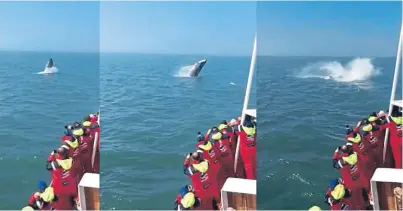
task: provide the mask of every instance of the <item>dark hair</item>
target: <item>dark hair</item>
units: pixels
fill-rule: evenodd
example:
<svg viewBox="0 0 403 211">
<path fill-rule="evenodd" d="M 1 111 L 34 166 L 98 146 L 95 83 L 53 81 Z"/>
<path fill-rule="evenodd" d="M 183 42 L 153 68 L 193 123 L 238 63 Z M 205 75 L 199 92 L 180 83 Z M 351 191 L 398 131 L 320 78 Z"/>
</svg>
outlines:
<svg viewBox="0 0 403 211">
<path fill-rule="evenodd" d="M 340 150 L 344 153 L 346 153 L 350 155 L 354 152 L 352 146 L 350 145 L 344 145 L 340 147 Z"/>
<path fill-rule="evenodd" d="M 391 116 L 395 117 L 402 116 L 402 112 L 400 111 L 400 107 L 398 106 L 394 106 L 393 105 L 392 110 Z"/>
<path fill-rule="evenodd" d="M 84 117 L 83 120 L 86 121 L 90 121 L 90 116 L 88 115 Z"/>
</svg>

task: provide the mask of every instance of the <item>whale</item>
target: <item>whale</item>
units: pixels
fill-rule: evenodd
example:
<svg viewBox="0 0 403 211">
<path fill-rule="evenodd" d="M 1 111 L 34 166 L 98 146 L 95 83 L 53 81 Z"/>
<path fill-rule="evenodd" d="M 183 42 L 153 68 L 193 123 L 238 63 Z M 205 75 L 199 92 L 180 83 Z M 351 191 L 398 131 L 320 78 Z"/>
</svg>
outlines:
<svg viewBox="0 0 403 211">
<path fill-rule="evenodd" d="M 51 57 L 48 62 L 46 67 L 48 68 L 52 68 L 54 65 L 53 60 Z"/>
<path fill-rule="evenodd" d="M 207 63 L 207 59 L 202 59 L 204 60 L 201 60 L 195 63 L 191 69 L 190 68 L 189 75 L 191 77 L 197 77 L 200 73 L 202 69 L 205 65 Z"/>
</svg>

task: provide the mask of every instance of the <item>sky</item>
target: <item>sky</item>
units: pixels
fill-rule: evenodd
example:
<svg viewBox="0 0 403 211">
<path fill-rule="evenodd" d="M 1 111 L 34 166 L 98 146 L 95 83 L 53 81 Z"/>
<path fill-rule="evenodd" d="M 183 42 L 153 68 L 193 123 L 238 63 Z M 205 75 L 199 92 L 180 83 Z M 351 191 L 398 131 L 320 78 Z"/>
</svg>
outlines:
<svg viewBox="0 0 403 211">
<path fill-rule="evenodd" d="M 101 51 L 106 52 L 128 52 L 147 53 L 211 55 L 241 55 L 250 56 L 252 51 L 254 35 L 256 31 L 256 2 L 101 2 Z"/>
<path fill-rule="evenodd" d="M 402 6 L 400 1 L 392 2 L 258 2 L 257 11 L 258 55 L 291 56 L 369 56 L 373 57 L 380 56 L 396 56 L 402 16 Z"/>
<path fill-rule="evenodd" d="M 399 31 L 402 16 L 401 11 L 401 2 L 311 2 L 139 2 L 0 2 L 0 50 L 19 50 L 85 52 L 121 52 L 226 55 L 251 55 L 254 32 L 258 31 L 258 55 L 313 56 L 395 56 Z"/>
<path fill-rule="evenodd" d="M 100 2 L 0 2 L 0 50 L 25 51 L 63 51 L 70 52 L 99 52 L 99 27 L 99 22 Z"/>
</svg>

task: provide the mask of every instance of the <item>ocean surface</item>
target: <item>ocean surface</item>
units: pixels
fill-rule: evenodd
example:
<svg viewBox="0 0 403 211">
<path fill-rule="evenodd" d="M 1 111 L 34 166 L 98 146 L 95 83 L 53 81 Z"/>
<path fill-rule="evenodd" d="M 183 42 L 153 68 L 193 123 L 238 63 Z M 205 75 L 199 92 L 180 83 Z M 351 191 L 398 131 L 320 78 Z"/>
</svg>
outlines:
<svg viewBox="0 0 403 211">
<path fill-rule="evenodd" d="M 50 173 L 44 168 L 50 152 L 61 144 L 61 138 L 65 125 L 81 119 L 89 113 L 98 111 L 99 107 L 99 54 L 77 53 L 0 52 L 0 139 L 2 143 L 0 149 L 0 169 L 2 169 L 0 176 L 0 210 L 18 210 L 27 205 L 30 195 L 37 190 L 39 180 L 50 182 Z M 52 75 L 37 74 L 44 71 L 46 63 L 52 57 L 59 72 Z"/>
<path fill-rule="evenodd" d="M 50 180 L 50 174 L 45 169 L 45 162 L 50 151 L 59 145 L 64 125 L 80 119 L 88 113 L 97 111 L 100 105 L 102 110 L 101 201 L 103 209 L 171 209 L 179 188 L 190 182 L 182 172 L 182 163 L 186 154 L 194 150 L 197 132 L 204 132 L 221 120 L 235 118 L 241 111 L 250 62 L 250 57 L 208 57 L 208 62 L 198 78 L 185 77 L 190 65 L 204 57 L 197 56 L 123 54 L 96 54 L 0 52 L 0 138 L 4 141 L 0 151 L 0 167 L 4 170 L 0 177 L 0 185 L 3 190 L 0 194 L 0 209 L 20 209 L 27 204 L 28 196 L 37 189 L 38 180 Z M 339 175 L 338 170 L 333 169 L 331 159 L 334 149 L 343 143 L 344 124 L 353 125 L 371 112 L 387 108 L 391 87 L 395 59 L 391 58 L 262 57 L 261 57 L 257 59 L 256 84 L 253 88 L 250 103 L 255 106 L 257 88 L 258 130 L 258 209 L 306 209 L 314 205 L 326 208 L 323 196 L 329 180 Z M 48 58 L 52 56 L 59 71 L 52 75 L 41 75 Z"/>
<path fill-rule="evenodd" d="M 324 194 L 328 186 L 329 179 L 339 177 L 339 171 L 332 168 L 332 156 L 335 148 L 343 144 L 346 124 L 354 125 L 360 120 L 374 111 L 387 110 L 389 102 L 395 62 L 395 58 L 336 58 L 314 57 L 258 57 L 257 64 L 257 86 L 258 92 L 257 105 L 259 122 L 258 167 L 258 194 L 257 199 L 258 209 L 284 210 L 307 209 L 314 205 L 320 206 L 323 210 L 329 208 L 324 202 Z M 402 90 L 401 83 L 397 90 Z"/>
<path fill-rule="evenodd" d="M 101 59 L 101 99 L 102 121 L 101 190 L 101 209 L 172 209 L 174 200 L 182 186 L 189 184 L 189 180 L 183 173 L 183 163 L 186 154 L 195 150 L 197 132 L 206 132 L 210 127 L 215 126 L 223 119 L 229 120 L 240 115 L 242 108 L 251 57 L 207 57 L 208 61 L 198 78 L 185 77 L 190 65 L 204 58 L 203 56 L 150 55 L 129 54 L 102 54 Z M 255 94 L 251 95 L 250 105 L 256 105 Z M 251 91 L 256 93 L 256 88 Z"/>
</svg>

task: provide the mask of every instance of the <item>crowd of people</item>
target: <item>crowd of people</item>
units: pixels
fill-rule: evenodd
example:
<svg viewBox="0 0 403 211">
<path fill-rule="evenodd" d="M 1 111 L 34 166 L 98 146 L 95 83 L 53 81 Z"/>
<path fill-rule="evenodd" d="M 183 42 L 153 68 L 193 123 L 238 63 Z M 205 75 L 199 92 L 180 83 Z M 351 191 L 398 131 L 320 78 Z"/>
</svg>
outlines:
<svg viewBox="0 0 403 211">
<path fill-rule="evenodd" d="M 46 168 L 51 174 L 51 181 L 48 186 L 45 181 L 40 181 L 38 189 L 29 198 L 27 206 L 22 209 L 26 211 L 33 210 L 75 210 L 78 206 L 78 184 L 85 173 L 99 173 L 99 157 L 100 147 L 99 142 L 100 138 L 100 128 L 98 122 L 99 113 L 87 115 L 82 122 L 76 122 L 70 125 L 65 126 L 65 130 L 64 134 L 61 138 L 61 144 L 54 150 L 50 154 L 46 162 Z M 97 144 L 95 148 L 93 144 Z M 92 156 L 95 152 L 95 157 Z"/>
<path fill-rule="evenodd" d="M 330 210 L 366 210 L 373 209 L 370 200 L 372 200 L 370 181 L 376 169 L 380 167 L 395 168 L 402 168 L 402 112 L 398 107 L 394 107 L 390 116 L 386 113 L 382 111 L 372 113 L 366 118 L 360 121 L 354 129 L 347 126 L 345 138 L 345 144 L 336 148 L 333 155 L 333 167 L 341 171 L 341 177 L 331 180 L 327 191 L 325 195 L 325 202 L 330 206 Z M 389 142 L 386 159 L 383 158 L 384 140 L 387 128 L 389 131 Z M 321 210 L 318 206 L 314 206 L 309 210 L 314 211 Z"/>
<path fill-rule="evenodd" d="M 247 117 L 242 125 L 240 118 L 231 120 L 228 124 L 224 119 L 218 126 L 211 127 L 204 136 L 199 131 L 195 147 L 195 151 L 188 153 L 183 164 L 183 172 L 190 180 L 191 184 L 184 186 L 176 198 L 174 210 L 219 210 L 221 206 L 221 190 L 227 178 L 232 177 L 250 179 L 256 179 L 256 120 L 252 117 Z M 372 209 L 370 202 L 371 196 L 370 181 L 377 167 L 385 167 L 402 168 L 402 111 L 396 107 L 390 116 L 382 111 L 373 113 L 359 122 L 354 128 L 347 127 L 345 138 L 345 144 L 336 148 L 333 155 L 333 167 L 340 170 L 341 177 L 331 180 L 325 196 L 325 202 L 330 206 L 330 210 L 365 210 Z M 46 169 L 51 172 L 52 181 L 49 186 L 43 181 L 39 181 L 39 189 L 30 196 L 27 206 L 22 210 L 72 210 L 76 208 L 78 199 L 78 184 L 84 174 L 88 172 L 99 173 L 99 142 L 100 130 L 98 122 L 98 114 L 90 114 L 84 118 L 84 122 L 78 122 L 65 126 L 65 132 L 61 139 L 61 145 L 51 152 L 46 163 Z M 383 159 L 384 141 L 386 129 L 389 129 L 389 147 L 392 159 Z M 93 145 L 96 137 L 98 145 L 96 152 L 96 161 L 92 164 Z M 235 151 L 239 139 L 239 157 L 235 170 Z M 312 206 L 311 211 L 322 210 L 317 206 Z"/>
<path fill-rule="evenodd" d="M 191 184 L 185 186 L 181 189 L 174 203 L 174 210 L 219 210 L 221 207 L 221 190 L 227 178 L 232 177 L 248 179 L 256 179 L 256 118 L 248 116 L 242 125 L 240 123 L 241 117 L 237 120 L 233 119 L 228 123 L 224 120 L 217 126 L 211 127 L 204 136 L 199 131 L 195 147 L 195 151 L 188 153 L 183 164 L 183 172 L 190 180 Z M 236 169 L 234 168 L 235 164 L 235 155 L 238 138 L 240 143 L 239 150 L 239 157 Z"/>
</svg>

